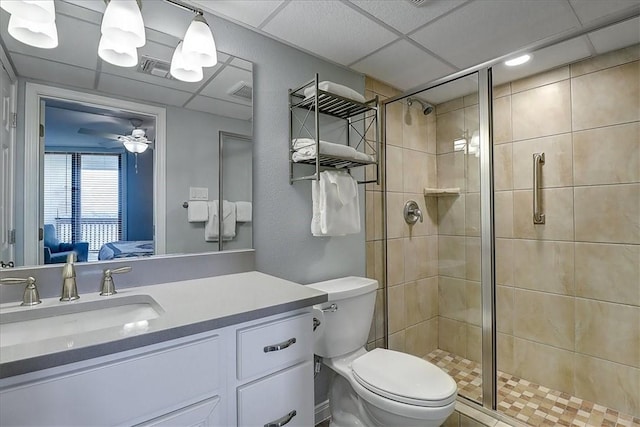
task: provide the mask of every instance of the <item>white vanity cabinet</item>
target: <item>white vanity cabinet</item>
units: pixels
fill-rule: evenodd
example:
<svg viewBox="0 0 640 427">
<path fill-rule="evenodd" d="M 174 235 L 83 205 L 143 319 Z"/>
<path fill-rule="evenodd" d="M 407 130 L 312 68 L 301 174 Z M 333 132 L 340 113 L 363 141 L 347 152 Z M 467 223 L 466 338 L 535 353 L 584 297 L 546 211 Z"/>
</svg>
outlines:
<svg viewBox="0 0 640 427">
<path fill-rule="evenodd" d="M 149 346 L 0 380 L 0 425 L 69 426 L 134 425 L 149 426 L 203 426 L 313 426 L 313 352 L 312 319 L 310 309 L 301 309 Z"/>
</svg>

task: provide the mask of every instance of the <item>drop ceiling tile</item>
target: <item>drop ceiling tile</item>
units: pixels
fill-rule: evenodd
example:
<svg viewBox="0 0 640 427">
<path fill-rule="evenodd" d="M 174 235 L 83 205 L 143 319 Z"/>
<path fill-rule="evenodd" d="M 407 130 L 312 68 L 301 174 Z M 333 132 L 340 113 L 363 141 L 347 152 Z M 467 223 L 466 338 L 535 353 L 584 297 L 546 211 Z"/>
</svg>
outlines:
<svg viewBox="0 0 640 427">
<path fill-rule="evenodd" d="M 533 52 L 532 59 L 528 62 L 519 66 L 509 67 L 501 63 L 493 67 L 493 72 L 494 84 L 497 85 L 529 76 L 586 58 L 591 55 L 588 44 L 584 37 L 579 37 L 549 47 L 544 49 Z"/>
<path fill-rule="evenodd" d="M 61 14 L 91 22 L 98 25 L 101 23 L 103 14 L 106 8 L 105 2 L 102 0 L 62 0 L 55 3 L 56 5 L 56 13 Z"/>
<path fill-rule="evenodd" d="M 145 0 L 141 11 L 146 28 L 164 33 L 174 37 L 179 40 L 183 39 L 188 27 L 195 16 L 196 15 L 192 12 L 164 1 L 156 0 L 149 1 Z"/>
<path fill-rule="evenodd" d="M 405 40 L 400 40 L 390 45 L 368 57 L 352 65 L 352 68 L 401 89 L 408 89 L 428 82 L 451 73 L 455 70 Z"/>
<path fill-rule="evenodd" d="M 239 22 L 246 24 L 253 27 L 257 27 L 284 1 L 280 0 L 246 0 L 242 1 L 232 0 L 219 0 L 215 1 L 205 0 L 194 0 L 191 2 L 212 13 Z"/>
<path fill-rule="evenodd" d="M 595 48 L 597 53 L 601 54 L 613 50 L 632 45 L 640 42 L 640 18 L 634 18 L 606 28 L 590 33 L 588 36 Z"/>
<path fill-rule="evenodd" d="M 3 11 L 0 14 L 0 35 L 8 51 L 55 61 L 85 68 L 95 69 L 97 65 L 97 49 L 100 33 L 99 26 L 83 21 L 58 14 L 56 20 L 59 44 L 55 49 L 41 49 L 29 46 L 18 41 L 9 35 L 7 30 L 9 18 L 9 14 Z"/>
<path fill-rule="evenodd" d="M 197 96 L 187 104 L 186 108 L 209 113 L 225 117 L 229 117 L 242 120 L 250 120 L 252 117 L 252 107 L 203 96 Z"/>
<path fill-rule="evenodd" d="M 570 0 L 570 3 L 578 17 L 583 24 L 587 24 L 595 20 L 605 17 L 610 14 L 618 12 L 638 6 L 638 0 L 632 0 Z"/>
<path fill-rule="evenodd" d="M 468 0 L 444 0 L 428 1 L 418 7 L 408 1 L 388 0 L 380 0 L 376 1 L 366 0 L 349 0 L 353 3 L 370 14 L 403 33 L 406 34 L 427 23 L 433 20 L 463 3 Z"/>
<path fill-rule="evenodd" d="M 251 72 L 254 65 L 250 62 L 239 58 L 235 58 L 231 61 L 230 65 L 247 70 Z"/>
<path fill-rule="evenodd" d="M 143 73 L 137 71 L 137 67 L 118 67 L 103 61 L 101 70 L 102 72 L 144 82 L 155 84 L 161 86 L 193 93 L 200 89 L 201 87 L 221 66 L 220 61 L 215 67 L 208 67 L 203 69 L 203 80 L 200 82 L 189 83 L 173 79 L 168 79 Z M 145 45 L 138 49 L 138 54 L 139 62 L 143 55 L 169 62 L 170 64 L 174 49 L 158 43 L 148 41 Z"/>
<path fill-rule="evenodd" d="M 151 102 L 166 105 L 182 106 L 190 97 L 190 93 L 162 87 L 155 85 L 108 74 L 102 72 L 97 89 L 112 96 L 121 96 L 130 99 Z"/>
<path fill-rule="evenodd" d="M 10 52 L 11 59 L 16 67 L 18 76 L 39 80 L 49 83 L 53 83 L 71 86 L 86 89 L 92 89 L 95 78 L 95 71 L 32 57 Z"/>
<path fill-rule="evenodd" d="M 251 101 L 250 101 L 232 96 L 227 93 L 242 81 L 252 87 L 253 87 L 252 76 L 251 72 L 241 69 L 227 66 L 205 87 L 203 89 L 200 94 L 206 96 L 214 98 L 223 99 L 232 102 L 251 105 Z"/>
<path fill-rule="evenodd" d="M 457 79 L 415 95 L 428 102 L 435 105 L 478 92 L 478 81 L 477 74 L 472 74 L 472 75 Z"/>
<path fill-rule="evenodd" d="M 443 58 L 461 68 L 466 68 L 509 53 L 540 40 L 545 39 L 579 26 L 579 22 L 567 3 L 553 0 L 519 1 L 483 0 L 471 3 L 442 18 L 411 35 L 412 38 Z"/>
<path fill-rule="evenodd" d="M 395 34 L 340 2 L 327 0 L 295 1 L 289 3 L 270 21 L 262 29 L 266 32 L 288 43 L 338 63 L 349 64 L 363 57 L 397 38 Z"/>
</svg>

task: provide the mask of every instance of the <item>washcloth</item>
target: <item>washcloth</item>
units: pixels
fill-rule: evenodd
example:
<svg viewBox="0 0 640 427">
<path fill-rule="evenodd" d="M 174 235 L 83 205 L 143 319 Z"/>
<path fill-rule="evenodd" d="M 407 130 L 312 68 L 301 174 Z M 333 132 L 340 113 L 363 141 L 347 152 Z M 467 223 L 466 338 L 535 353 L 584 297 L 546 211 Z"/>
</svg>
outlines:
<svg viewBox="0 0 640 427">
<path fill-rule="evenodd" d="M 208 205 L 206 201 L 189 201 L 187 210 L 188 214 L 188 222 L 206 222 L 209 216 Z"/>
<path fill-rule="evenodd" d="M 223 202 L 222 238 L 223 241 L 233 240 L 236 234 L 236 204 L 225 200 Z M 219 241 L 219 232 L 218 227 L 219 221 L 218 217 L 219 213 L 218 204 L 218 200 L 208 201 L 209 217 L 205 225 L 205 241 Z"/>
<path fill-rule="evenodd" d="M 252 222 L 252 203 L 245 201 L 235 201 L 236 207 L 236 222 Z"/>
<path fill-rule="evenodd" d="M 375 161 L 375 158 L 365 153 L 359 152 L 354 148 L 343 144 L 338 144 L 320 140 L 320 153 L 329 156 L 333 156 L 362 161 L 369 162 Z M 308 138 L 299 138 L 293 140 L 293 150 L 295 151 L 292 155 L 292 160 L 296 162 L 305 160 L 316 159 L 316 147 L 315 140 Z"/>
<path fill-rule="evenodd" d="M 357 182 L 348 173 L 340 171 L 325 171 L 320 174 L 320 181 L 312 184 L 313 217 L 312 218 L 311 229 L 313 236 L 337 236 L 360 233 L 360 215 Z"/>
<path fill-rule="evenodd" d="M 323 81 L 318 84 L 319 90 L 332 93 L 336 95 L 356 101 L 361 103 L 365 103 L 365 98 L 361 94 L 354 90 L 346 86 L 338 84 L 333 82 L 327 81 Z M 315 95 L 315 86 L 305 88 L 304 93 L 305 99 Z"/>
</svg>

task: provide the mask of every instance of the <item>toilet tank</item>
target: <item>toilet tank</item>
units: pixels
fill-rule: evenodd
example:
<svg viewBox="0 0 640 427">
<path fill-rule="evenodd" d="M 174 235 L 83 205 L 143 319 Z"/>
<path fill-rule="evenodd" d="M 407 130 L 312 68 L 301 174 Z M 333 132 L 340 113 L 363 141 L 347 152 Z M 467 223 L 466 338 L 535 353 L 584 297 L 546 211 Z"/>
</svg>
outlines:
<svg viewBox="0 0 640 427">
<path fill-rule="evenodd" d="M 365 345 L 369 334 L 373 316 L 378 282 L 372 279 L 353 276 L 310 284 L 307 286 L 326 292 L 328 296 L 328 302 L 314 306 L 315 312 L 314 316 L 319 318 L 321 325 L 316 329 L 314 353 L 322 357 L 331 358 L 341 356 L 359 349 Z M 329 308 L 335 303 L 335 309 Z M 322 309 L 322 315 L 317 311 Z"/>
</svg>

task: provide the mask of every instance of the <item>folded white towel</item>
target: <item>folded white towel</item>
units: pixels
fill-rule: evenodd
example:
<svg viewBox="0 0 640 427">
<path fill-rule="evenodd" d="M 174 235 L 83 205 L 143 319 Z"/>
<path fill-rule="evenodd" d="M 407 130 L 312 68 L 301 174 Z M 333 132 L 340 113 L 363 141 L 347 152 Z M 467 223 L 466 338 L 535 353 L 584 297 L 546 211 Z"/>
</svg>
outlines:
<svg viewBox="0 0 640 427">
<path fill-rule="evenodd" d="M 356 91 L 346 86 L 342 85 L 329 81 L 323 81 L 318 84 L 319 90 L 329 92 L 340 96 L 346 98 L 362 103 L 366 101 L 364 97 Z M 304 93 L 305 98 L 309 98 L 315 94 L 315 86 L 305 88 Z"/>
<path fill-rule="evenodd" d="M 222 240 L 232 240 L 236 234 L 236 204 L 225 200 L 224 199 L 223 204 L 222 237 Z M 219 241 L 219 227 L 219 218 L 218 200 L 208 201 L 209 217 L 207 222 L 205 225 L 205 241 Z"/>
<path fill-rule="evenodd" d="M 321 173 L 319 183 L 314 182 L 312 187 L 313 215 L 311 228 L 313 236 L 337 236 L 360 233 L 360 218 L 357 182 L 348 173 L 340 171 L 325 171 Z"/>
<path fill-rule="evenodd" d="M 189 201 L 187 210 L 188 214 L 188 222 L 192 223 L 195 222 L 207 222 L 209 214 L 208 209 L 208 205 L 206 201 Z"/>
<path fill-rule="evenodd" d="M 235 202 L 236 206 L 236 222 L 252 222 L 252 203 L 245 201 L 239 201 Z"/>
<path fill-rule="evenodd" d="M 365 153 L 359 152 L 353 147 L 342 144 L 333 143 L 320 140 L 320 153 L 326 155 L 364 161 L 375 161 L 374 157 Z M 292 160 L 296 162 L 305 160 L 316 159 L 316 147 L 315 140 L 308 138 L 299 138 L 293 140 L 293 148 L 295 151 L 292 155 Z"/>
</svg>

